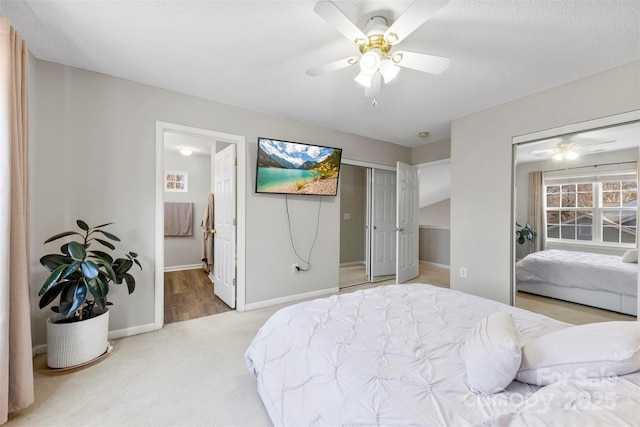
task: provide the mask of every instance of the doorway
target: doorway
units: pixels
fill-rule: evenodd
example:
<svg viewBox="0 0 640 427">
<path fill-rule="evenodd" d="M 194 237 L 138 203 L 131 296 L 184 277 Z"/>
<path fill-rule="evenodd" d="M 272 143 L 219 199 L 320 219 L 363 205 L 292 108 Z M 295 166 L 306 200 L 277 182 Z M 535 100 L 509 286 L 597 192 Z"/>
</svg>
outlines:
<svg viewBox="0 0 640 427">
<path fill-rule="evenodd" d="M 396 276 L 396 173 L 394 168 L 376 168 L 364 165 L 346 163 L 342 165 L 340 186 L 341 204 L 340 250 L 339 288 L 343 289 L 361 284 L 393 280 Z"/>
<path fill-rule="evenodd" d="M 234 255 L 227 258 L 236 260 L 233 267 L 233 290 L 237 311 L 244 311 L 245 301 L 245 206 L 246 162 L 245 158 L 246 146 L 245 137 L 203 129 L 190 127 L 164 122 L 156 122 L 156 234 L 155 303 L 155 330 L 161 329 L 165 322 L 164 308 L 165 304 L 165 282 L 164 278 L 165 268 L 164 218 L 165 180 L 165 141 L 169 135 L 181 135 L 185 137 L 194 138 L 204 142 L 203 150 L 208 150 L 210 154 L 210 163 L 213 163 L 216 144 L 228 146 L 232 145 L 237 152 L 237 156 L 233 159 L 237 180 L 237 190 L 234 194 L 237 202 L 233 204 L 236 209 L 233 220 L 235 231 L 236 242 L 233 246 L 236 251 Z M 193 213 L 195 222 L 199 225 L 202 212 L 195 209 Z M 213 174 L 210 174 L 211 178 L 207 184 L 211 190 L 214 184 Z M 198 226 L 193 232 L 202 236 L 202 230 Z"/>
</svg>

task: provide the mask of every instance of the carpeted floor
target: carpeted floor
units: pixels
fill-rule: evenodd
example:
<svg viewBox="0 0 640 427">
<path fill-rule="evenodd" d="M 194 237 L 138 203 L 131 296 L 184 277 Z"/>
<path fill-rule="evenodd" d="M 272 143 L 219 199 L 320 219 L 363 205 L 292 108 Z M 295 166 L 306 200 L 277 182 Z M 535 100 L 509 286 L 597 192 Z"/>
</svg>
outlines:
<svg viewBox="0 0 640 427">
<path fill-rule="evenodd" d="M 234 311 L 166 325 L 162 330 L 114 341 L 114 350 L 104 360 L 87 368 L 63 374 L 52 374 L 35 369 L 35 404 L 22 412 L 11 414 L 7 426 L 258 426 L 271 425 L 256 389 L 256 382 L 244 365 L 244 353 L 260 327 L 279 306 L 242 313 Z M 36 367 L 40 364 L 38 355 L 35 363 Z"/>
</svg>

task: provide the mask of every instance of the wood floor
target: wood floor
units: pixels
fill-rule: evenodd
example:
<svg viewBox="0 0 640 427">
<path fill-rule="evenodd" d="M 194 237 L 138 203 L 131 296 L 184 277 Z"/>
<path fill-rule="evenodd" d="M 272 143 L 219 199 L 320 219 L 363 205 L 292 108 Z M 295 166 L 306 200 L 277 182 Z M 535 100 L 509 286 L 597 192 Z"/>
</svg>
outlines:
<svg viewBox="0 0 640 427">
<path fill-rule="evenodd" d="M 194 269 L 171 272 L 164 272 L 164 290 L 165 294 L 164 313 L 164 322 L 165 324 L 188 320 L 233 310 L 215 295 L 213 284 L 203 269 Z"/>
<path fill-rule="evenodd" d="M 421 263 L 419 265 L 419 276 L 414 279 L 408 281 L 407 283 L 426 283 L 442 287 L 449 288 L 450 284 L 450 276 L 449 269 Z M 360 266 L 340 267 L 340 293 L 351 292 L 357 290 L 396 283 L 395 276 L 386 276 L 388 279 L 372 283 L 362 283 L 354 285 L 342 285 L 343 281 L 343 276 L 353 275 L 357 274 L 353 267 L 359 267 L 362 271 L 361 276 L 367 277 L 364 273 L 365 269 L 364 265 Z M 349 269 L 344 272 L 343 269 Z"/>
<path fill-rule="evenodd" d="M 573 303 L 522 292 L 518 292 L 516 296 L 516 306 L 524 309 L 542 314 L 552 318 L 576 325 L 589 323 L 609 321 L 636 321 L 637 317 Z"/>
</svg>

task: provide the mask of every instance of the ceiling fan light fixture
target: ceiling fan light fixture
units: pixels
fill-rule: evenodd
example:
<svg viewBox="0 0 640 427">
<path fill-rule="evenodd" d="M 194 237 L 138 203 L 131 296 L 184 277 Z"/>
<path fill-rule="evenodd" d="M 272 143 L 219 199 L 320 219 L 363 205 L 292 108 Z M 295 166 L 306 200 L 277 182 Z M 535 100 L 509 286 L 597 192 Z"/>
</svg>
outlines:
<svg viewBox="0 0 640 427">
<path fill-rule="evenodd" d="M 381 73 L 385 83 L 387 84 L 393 80 L 398 74 L 401 68 L 394 64 L 391 58 L 386 57 L 381 60 L 379 69 L 380 73 Z"/>
<path fill-rule="evenodd" d="M 572 150 L 568 150 L 570 151 L 565 152 L 565 159 L 568 160 L 574 160 L 578 158 L 579 156 L 579 155 L 576 151 Z"/>
<path fill-rule="evenodd" d="M 361 71 L 369 75 L 373 75 L 379 69 L 382 57 L 381 52 L 379 48 L 374 48 L 369 50 L 363 54 L 360 60 L 360 65 Z"/>
<path fill-rule="evenodd" d="M 368 74 L 363 71 L 362 71 L 356 76 L 355 81 L 357 82 L 363 86 L 369 88 L 367 87 L 371 87 L 372 77 L 373 79 L 373 74 Z"/>
</svg>

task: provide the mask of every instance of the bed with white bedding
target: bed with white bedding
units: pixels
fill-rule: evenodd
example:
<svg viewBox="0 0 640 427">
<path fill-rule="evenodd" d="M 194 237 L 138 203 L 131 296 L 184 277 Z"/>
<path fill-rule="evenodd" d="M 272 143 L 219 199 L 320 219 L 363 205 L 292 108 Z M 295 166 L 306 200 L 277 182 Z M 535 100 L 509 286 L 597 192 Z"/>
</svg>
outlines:
<svg viewBox="0 0 640 427">
<path fill-rule="evenodd" d="M 275 426 L 376 426 L 384 425 L 407 426 L 578 425 L 600 424 L 631 425 L 637 421 L 637 408 L 640 403 L 640 372 L 613 378 L 606 384 L 568 380 L 542 387 L 508 379 L 505 391 L 491 394 L 474 393 L 468 386 L 464 349 L 467 337 L 480 321 L 496 313 L 510 313 L 522 343 L 572 326 L 540 315 L 474 296 L 429 285 L 412 284 L 384 286 L 301 303 L 281 309 L 268 320 L 255 337 L 246 353 L 246 365 L 257 380 L 257 389 Z M 596 398 L 604 391 L 614 393 L 605 398 Z"/>
<path fill-rule="evenodd" d="M 545 250 L 530 254 L 516 263 L 516 278 L 518 291 L 526 292 L 546 296 L 637 316 L 638 263 L 623 262 L 620 256 L 560 250 Z"/>
</svg>

